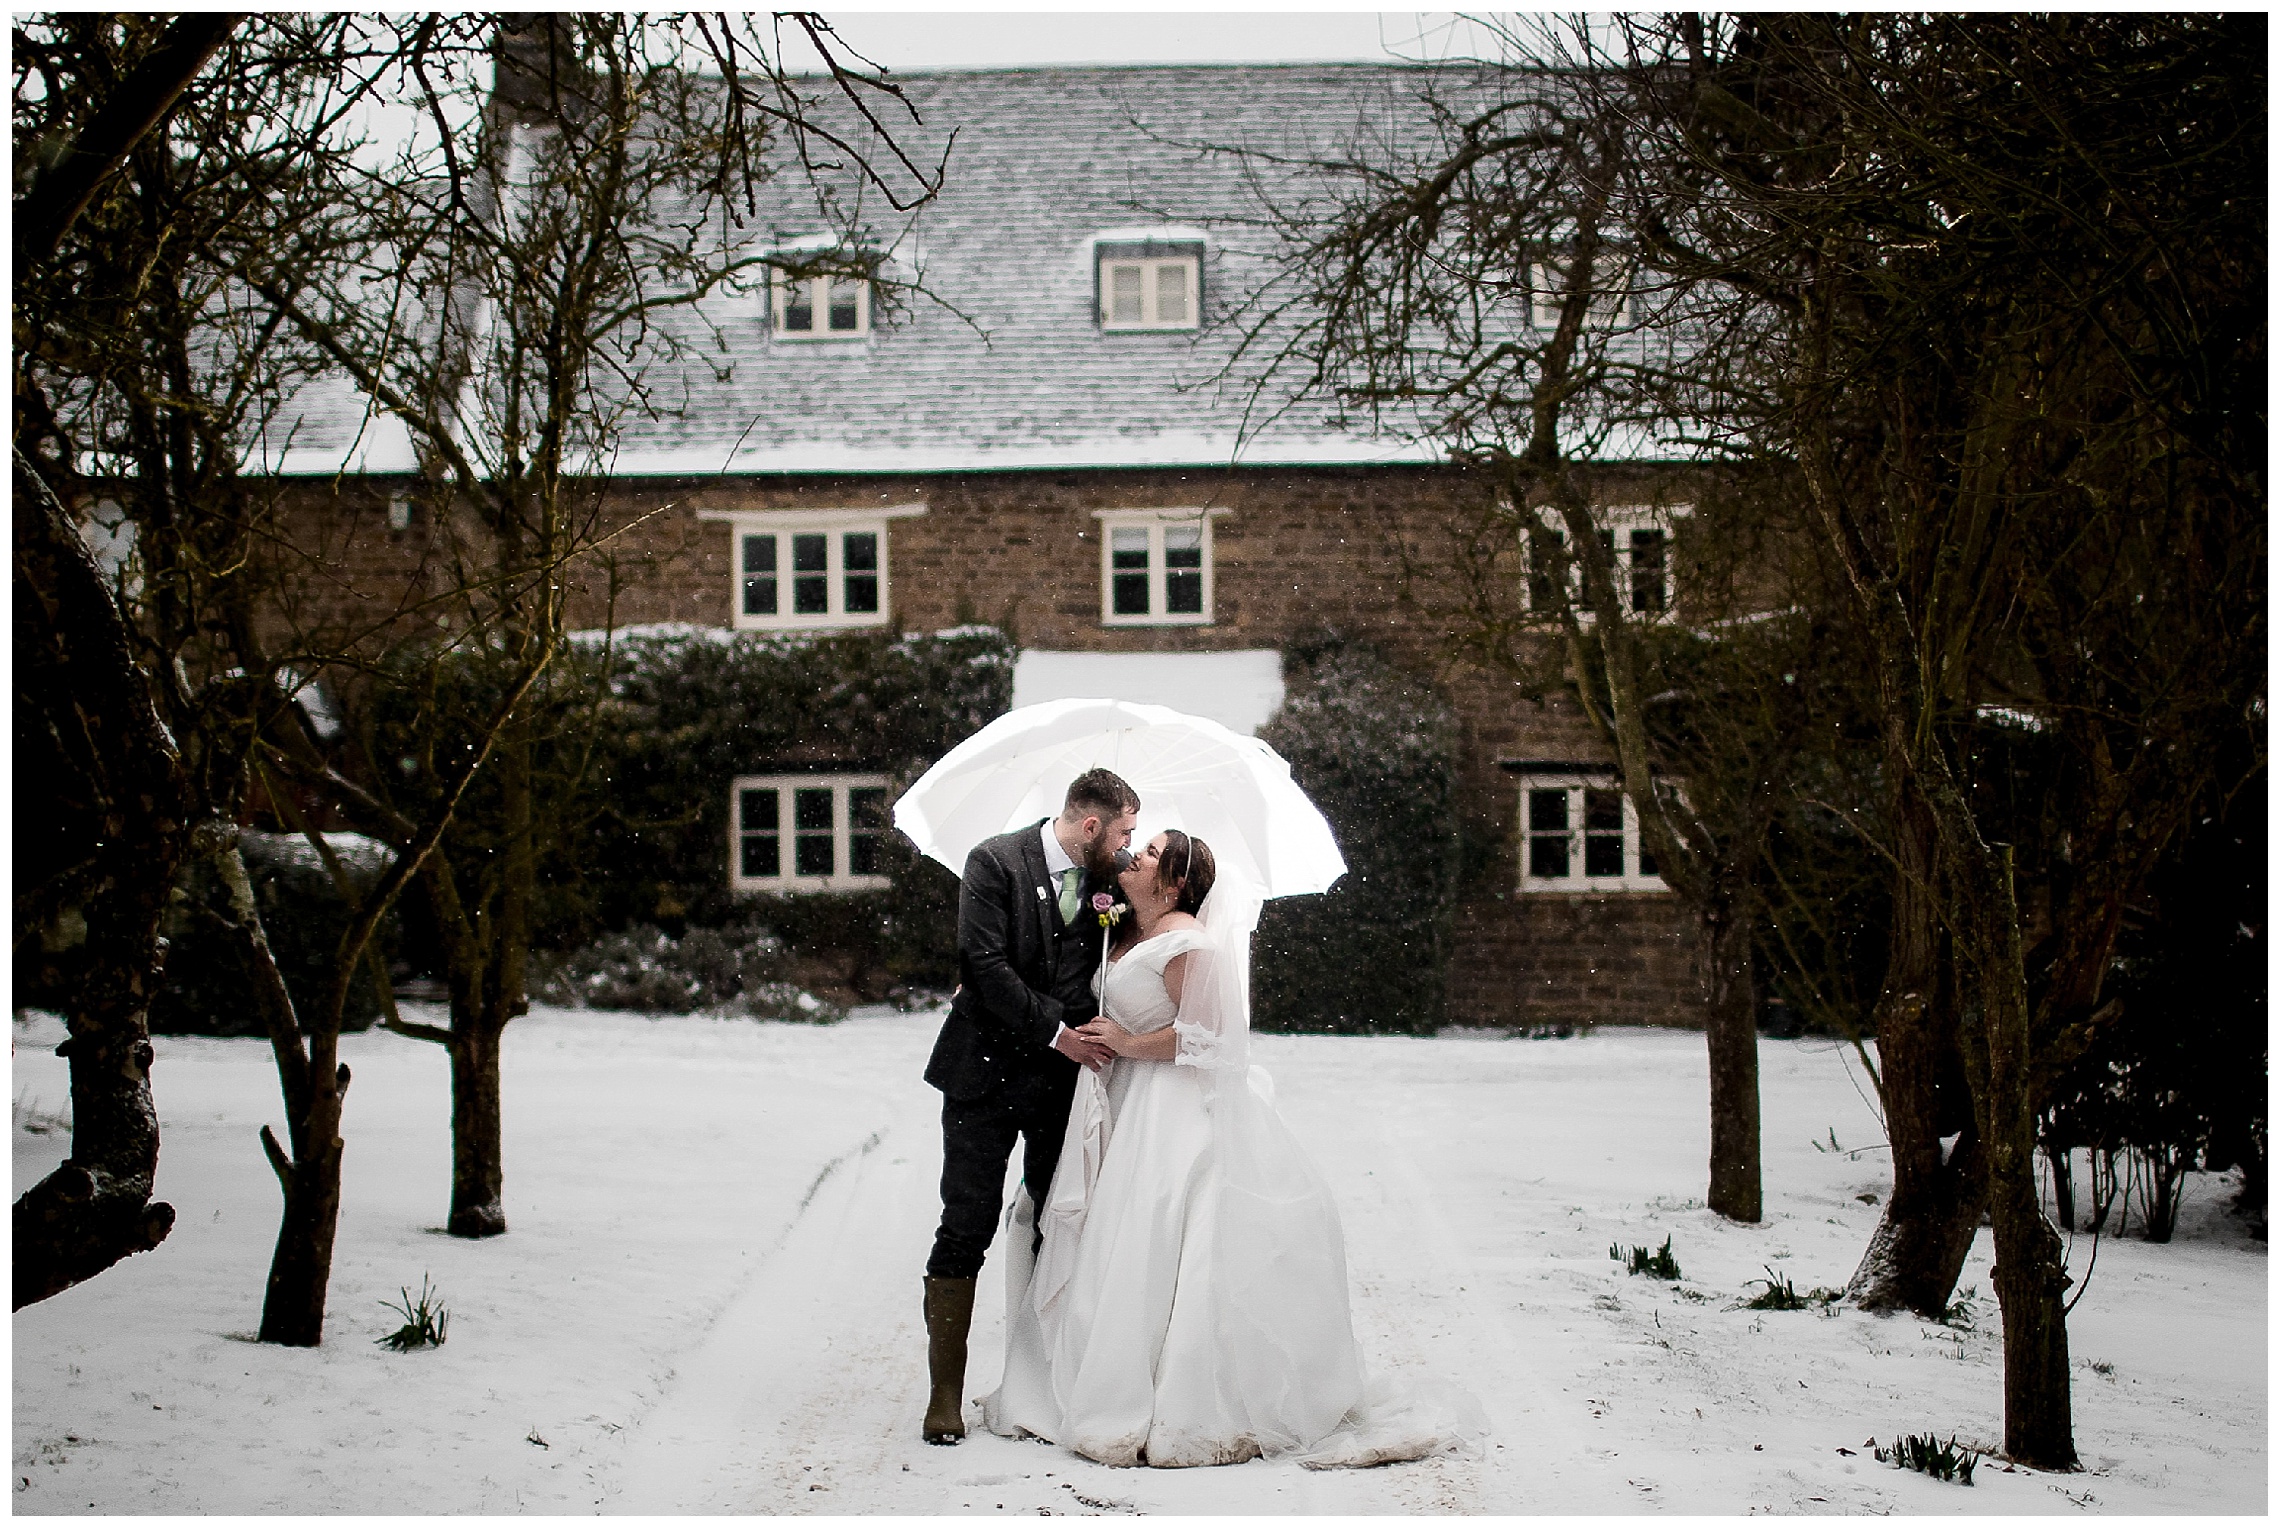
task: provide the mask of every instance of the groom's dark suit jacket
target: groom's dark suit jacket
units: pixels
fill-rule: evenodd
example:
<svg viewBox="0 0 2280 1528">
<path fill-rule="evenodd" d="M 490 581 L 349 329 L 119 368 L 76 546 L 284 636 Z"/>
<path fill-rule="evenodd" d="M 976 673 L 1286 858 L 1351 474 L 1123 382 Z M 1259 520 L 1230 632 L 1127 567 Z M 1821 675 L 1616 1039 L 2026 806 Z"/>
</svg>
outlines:
<svg viewBox="0 0 2280 1528">
<path fill-rule="evenodd" d="M 1087 906 L 1072 925 L 1063 925 L 1058 910 L 1058 883 L 1048 872 L 1041 837 L 1043 822 L 985 840 L 970 853 L 959 891 L 957 940 L 961 983 L 926 1069 L 925 1080 L 953 1100 L 973 1099 L 1009 1081 L 1036 1080 L 1073 1090 L 1076 1065 L 1050 1047 L 1060 1025 L 1079 1026 L 1099 1012 L 1089 985 L 1101 951 L 1101 928 Z M 1097 887 L 1088 874 L 1082 893 L 1087 899 Z"/>
</svg>

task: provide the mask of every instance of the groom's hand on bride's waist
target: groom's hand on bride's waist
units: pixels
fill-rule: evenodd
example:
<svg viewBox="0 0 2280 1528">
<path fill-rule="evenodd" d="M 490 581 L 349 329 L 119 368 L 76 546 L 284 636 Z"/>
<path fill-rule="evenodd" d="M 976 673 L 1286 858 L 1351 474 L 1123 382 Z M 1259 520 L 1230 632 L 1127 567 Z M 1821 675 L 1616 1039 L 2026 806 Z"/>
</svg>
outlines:
<svg viewBox="0 0 2280 1528">
<path fill-rule="evenodd" d="M 1098 1071 L 1115 1054 L 1109 1049 L 1062 1024 L 1051 1045 L 1055 1050 L 1094 1071 Z"/>
</svg>

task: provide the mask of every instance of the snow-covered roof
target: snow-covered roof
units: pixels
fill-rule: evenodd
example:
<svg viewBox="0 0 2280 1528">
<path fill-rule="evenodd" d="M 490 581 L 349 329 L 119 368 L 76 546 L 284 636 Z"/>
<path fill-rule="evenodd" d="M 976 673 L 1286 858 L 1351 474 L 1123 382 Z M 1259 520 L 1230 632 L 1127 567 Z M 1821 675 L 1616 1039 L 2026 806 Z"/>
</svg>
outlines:
<svg viewBox="0 0 2280 1528">
<path fill-rule="evenodd" d="M 1015 708 L 1050 700 L 1097 698 L 1161 705 L 1208 718 L 1246 736 L 1255 735 L 1282 705 L 1285 693 L 1280 653 L 1274 649 L 1187 653 L 1113 653 L 1023 650 L 1015 662 L 1012 704 Z"/>
<path fill-rule="evenodd" d="M 1257 217 L 1256 165 L 1193 145 L 1241 145 L 1282 153 L 1325 149 L 1363 132 L 1381 143 L 1418 118 L 1401 68 L 1327 65 L 1060 68 L 954 72 L 901 79 L 924 121 L 913 135 L 921 149 L 955 134 L 942 193 L 894 237 L 894 272 L 930 290 L 860 340 L 772 338 L 764 297 L 721 298 L 675 326 L 687 354 L 650 372 L 651 396 L 670 401 L 671 416 L 627 428 L 607 466 L 617 475 L 903 472 L 1075 467 L 1342 464 L 1433 460 L 1431 447 L 1340 432 L 1311 408 L 1271 422 L 1247 418 L 1247 387 L 1218 380 L 1234 338 L 1227 325 L 1195 331 L 1106 332 L 1096 318 L 1096 244 L 1202 243 L 1203 311 L 1220 317 L 1264 276 L 1268 235 L 1242 224 Z M 284 475 L 412 470 L 410 442 L 372 417 L 351 387 L 310 386 L 254 452 L 253 469 Z M 787 172 L 766 186 L 744 236 L 757 249 L 809 246 L 822 223 L 801 177 Z"/>
</svg>

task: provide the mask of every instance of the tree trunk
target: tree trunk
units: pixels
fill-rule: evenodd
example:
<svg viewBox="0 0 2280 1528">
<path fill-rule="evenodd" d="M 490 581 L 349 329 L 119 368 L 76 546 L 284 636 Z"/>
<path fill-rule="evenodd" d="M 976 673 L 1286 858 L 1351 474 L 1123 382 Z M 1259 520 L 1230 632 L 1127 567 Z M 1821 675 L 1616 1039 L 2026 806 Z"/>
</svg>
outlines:
<svg viewBox="0 0 2280 1528">
<path fill-rule="evenodd" d="M 288 1159 L 266 1128 L 262 1137 L 284 1191 L 284 1209 L 267 1281 L 259 1341 L 313 1347 L 321 1344 L 340 1197 L 341 1169 L 344 1147 L 339 1131 L 342 1098 L 349 1078 L 346 1066 L 338 1068 L 333 1085 L 320 1089 L 298 1135 L 307 1138 L 297 1159 Z"/>
<path fill-rule="evenodd" d="M 1762 1219 L 1759 1070 L 1755 1022 L 1756 992 L 1751 966 L 1751 922 L 1728 900 L 1705 918 L 1709 940 L 1709 989 L 1706 1019 L 1711 1127 L 1708 1207 L 1735 1222 L 1756 1223 Z"/>
<path fill-rule="evenodd" d="M 1849 1297 L 1868 1310 L 1907 1309 L 1931 1319 L 1943 1318 L 1979 1227 L 1986 1195 L 1986 1162 L 1959 1047 L 1951 966 L 1940 932 L 1932 882 L 1936 863 L 1935 827 L 1920 804 L 1906 799 L 1894 804 L 1900 828 L 1894 835 L 1895 870 L 1888 967 L 1875 1018 L 1882 1101 L 1892 1158 L 1892 1184 L 1878 1225 L 1846 1290 Z"/>
<path fill-rule="evenodd" d="M 1965 1053 L 1979 1086 L 1974 1089 L 1989 1160 L 1989 1199 L 1997 1258 L 1993 1280 L 2003 1316 L 2005 1420 L 2004 1452 L 2015 1462 L 2043 1469 L 2073 1469 L 2078 1462 L 2073 1440 L 2064 1292 L 2068 1284 L 2060 1239 L 2042 1213 L 2035 1159 L 2035 1117 L 2031 1097 L 2029 1011 L 2009 849 L 1974 843 L 1959 830 L 1948 845 L 1962 889 L 1961 907 L 1971 936 L 1979 1010 L 1977 1024 L 1963 1024 Z"/>
<path fill-rule="evenodd" d="M 503 1209 L 503 1164 L 498 1033 L 471 1016 L 466 1022 L 455 1022 L 448 1048 L 451 1062 L 453 1167 L 448 1232 L 455 1236 L 479 1238 L 505 1233 L 507 1225 Z"/>
<path fill-rule="evenodd" d="M 38 985 L 62 991 L 69 1037 L 57 1050 L 69 1060 L 73 1114 L 72 1155 L 16 1201 L 12 1216 L 13 1308 L 49 1297 L 163 1241 L 174 1223 L 173 1208 L 150 1200 L 161 1137 L 151 1090 L 147 1009 L 163 973 L 159 919 L 189 837 L 187 784 L 177 749 L 160 720 L 130 649 L 125 619 L 60 502 L 19 449 L 14 456 L 14 610 L 18 801 L 35 791 L 45 800 L 39 832 L 18 818 L 16 950 L 37 962 Z"/>
</svg>

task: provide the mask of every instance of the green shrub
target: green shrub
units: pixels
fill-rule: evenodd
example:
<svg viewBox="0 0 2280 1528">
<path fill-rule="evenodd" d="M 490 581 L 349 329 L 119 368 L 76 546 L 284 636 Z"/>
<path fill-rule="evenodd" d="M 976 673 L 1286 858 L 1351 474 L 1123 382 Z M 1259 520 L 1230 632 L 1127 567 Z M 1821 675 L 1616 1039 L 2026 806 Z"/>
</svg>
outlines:
<svg viewBox="0 0 2280 1528">
<path fill-rule="evenodd" d="M 1825 1307 L 1839 1297 L 1840 1292 L 1825 1288 L 1816 1288 L 1801 1293 L 1791 1282 L 1765 1264 L 1767 1279 L 1748 1281 L 1764 1285 L 1760 1293 L 1743 1303 L 1743 1308 L 1763 1310 L 1789 1311 L 1806 1309 L 1817 1303 Z"/>
<path fill-rule="evenodd" d="M 1890 1448 L 1873 1448 L 1873 1456 L 1878 1462 L 1923 1472 L 1937 1479 L 1955 1481 L 1971 1487 L 1979 1453 L 1966 1447 L 1958 1448 L 1952 1436 L 1944 1445 L 1932 1434 L 1905 1436 Z"/>
<path fill-rule="evenodd" d="M 703 1011 L 760 1018 L 829 1023 L 845 1013 L 782 978 L 782 942 L 764 928 L 689 929 L 678 939 L 653 926 L 637 925 L 567 953 L 534 952 L 529 986 L 533 998 L 573 1007 L 679 1014 Z"/>
<path fill-rule="evenodd" d="M 1630 1248 L 1627 1258 L 1621 1243 L 1610 1244 L 1610 1258 L 1625 1264 L 1630 1275 L 1645 1275 L 1673 1282 L 1682 1276 L 1680 1267 L 1673 1253 L 1671 1237 L 1667 1236 L 1660 1249 L 1651 1253 L 1645 1246 L 1634 1245 Z"/>
<path fill-rule="evenodd" d="M 377 1339 L 376 1343 L 402 1353 L 425 1347 L 440 1347 L 448 1338 L 448 1313 L 423 1273 L 422 1290 L 416 1301 L 407 1288 L 400 1289 L 400 1302 L 381 1302 L 385 1308 L 399 1312 L 406 1319 L 398 1329 Z"/>
<path fill-rule="evenodd" d="M 786 967 L 822 968 L 866 996 L 913 984 L 946 987 L 955 982 L 955 874 L 918 856 L 898 834 L 881 841 L 886 891 L 804 896 L 737 895 L 727 888 L 729 782 L 738 775 L 808 771 L 882 773 L 896 795 L 944 753 L 1010 707 L 1015 647 L 994 628 L 969 627 L 923 637 L 876 631 L 819 638 L 735 633 L 686 626 L 622 632 L 607 650 L 609 685 L 584 809 L 567 823 L 544 856 L 537 944 L 566 952 L 644 924 L 678 937 L 693 929 L 764 929 L 779 942 Z M 601 647 L 587 641 L 585 661 L 600 663 Z"/>
<path fill-rule="evenodd" d="M 1445 1023 L 1445 992 L 1458 873 L 1455 794 L 1456 723 L 1449 705 L 1432 690 L 1362 643 L 1325 635 L 1290 648 L 1292 694 L 1260 736 L 1289 762 L 1293 777 L 1327 817 L 1348 865 L 1348 873 L 1325 895 L 1282 899 L 1267 904 L 1254 946 L 1253 1023 L 1260 1029 L 1335 1033 L 1432 1032 Z"/>
<path fill-rule="evenodd" d="M 153 1033 L 262 1036 L 268 1032 L 250 995 L 252 976 L 216 918 L 227 907 L 227 893 L 209 858 L 187 860 L 160 925 L 168 942 L 164 982 L 152 1000 L 148 1018 Z M 314 848 L 301 835 L 241 831 L 239 846 L 270 948 L 295 1007 L 319 1001 L 330 979 L 335 949 L 353 913 Z M 384 873 L 392 857 L 386 846 L 354 833 L 327 834 L 359 895 Z M 369 961 L 360 961 L 348 994 L 342 1028 L 350 1032 L 370 1028 L 383 1014 L 379 989 Z M 383 919 L 372 944 L 386 962 L 396 947 L 397 930 L 393 912 Z"/>
</svg>

